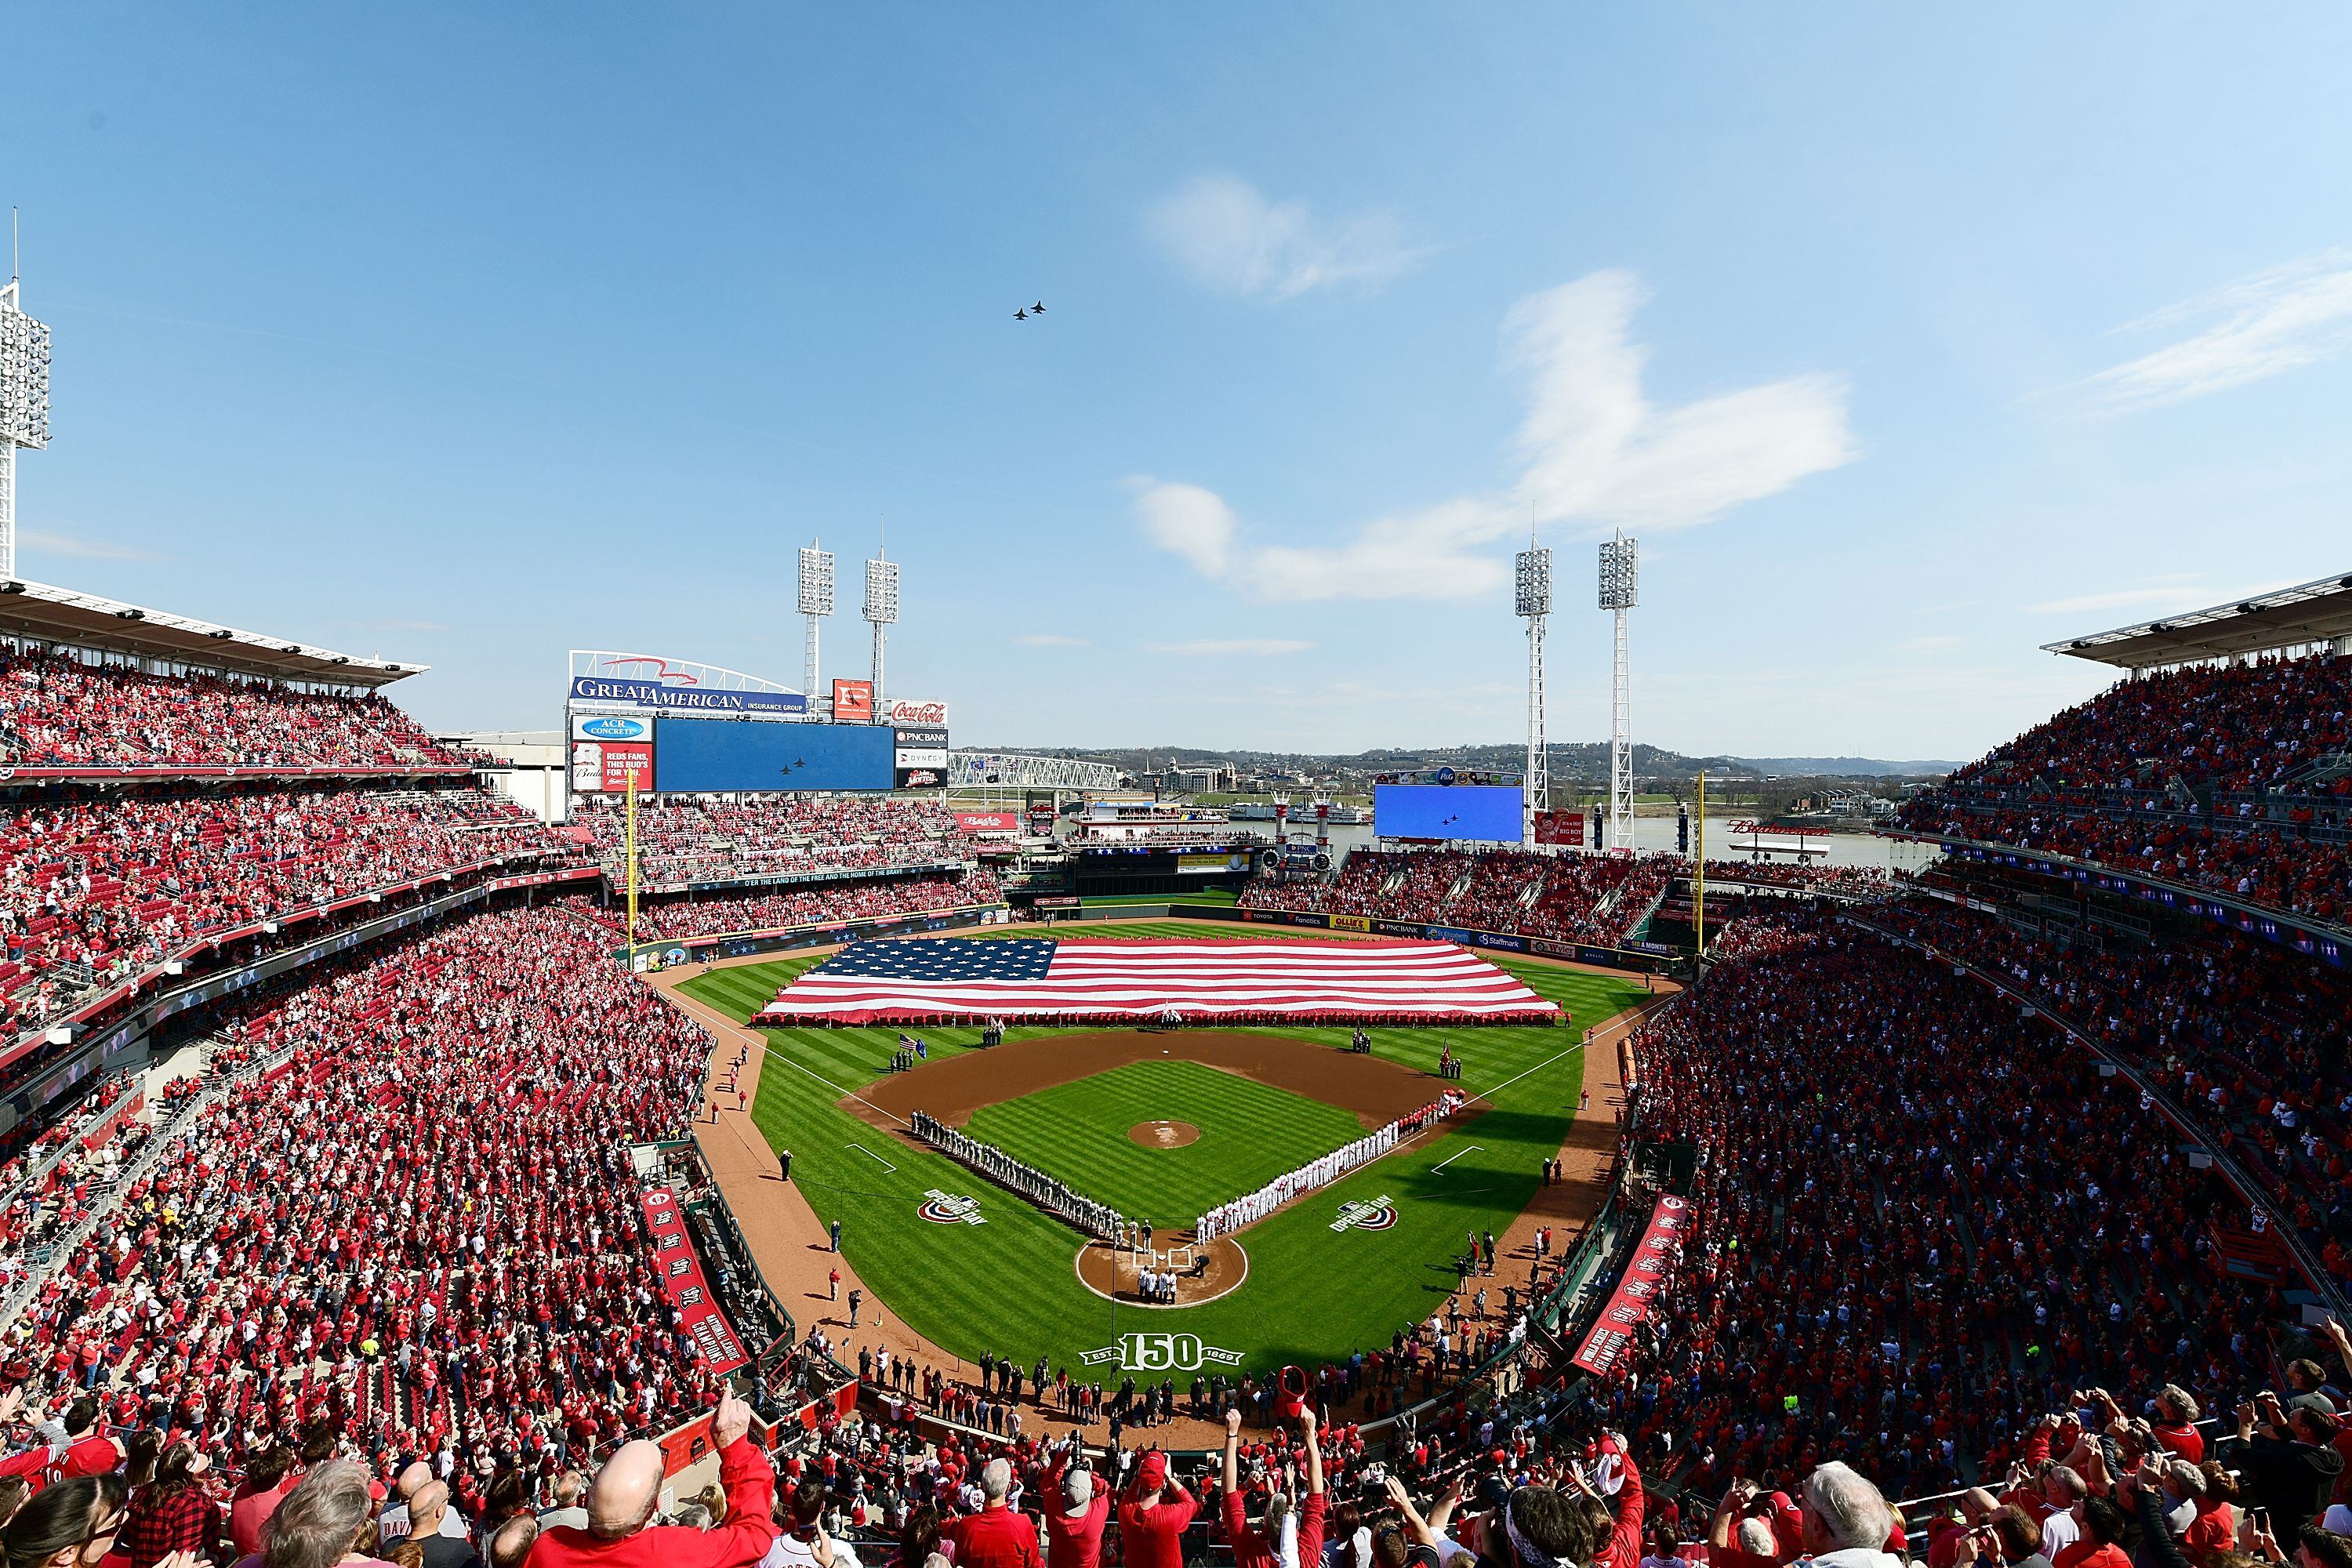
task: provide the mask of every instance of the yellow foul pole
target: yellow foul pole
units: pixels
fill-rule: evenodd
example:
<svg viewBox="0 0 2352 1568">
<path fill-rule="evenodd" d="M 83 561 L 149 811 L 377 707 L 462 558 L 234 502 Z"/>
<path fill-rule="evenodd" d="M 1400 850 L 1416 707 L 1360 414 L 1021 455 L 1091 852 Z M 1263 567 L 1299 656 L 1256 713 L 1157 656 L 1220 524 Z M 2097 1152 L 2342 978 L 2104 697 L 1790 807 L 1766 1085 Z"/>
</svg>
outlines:
<svg viewBox="0 0 2352 1568">
<path fill-rule="evenodd" d="M 1696 787 L 1697 813 L 1696 846 L 1695 909 L 1695 931 L 1698 954 L 1703 956 L 1705 945 L 1705 773 L 1698 773 Z"/>
<path fill-rule="evenodd" d="M 638 867 L 635 842 L 637 772 L 633 766 L 625 771 L 626 797 L 625 818 L 626 902 L 627 943 L 633 948 L 636 941 Z"/>
</svg>

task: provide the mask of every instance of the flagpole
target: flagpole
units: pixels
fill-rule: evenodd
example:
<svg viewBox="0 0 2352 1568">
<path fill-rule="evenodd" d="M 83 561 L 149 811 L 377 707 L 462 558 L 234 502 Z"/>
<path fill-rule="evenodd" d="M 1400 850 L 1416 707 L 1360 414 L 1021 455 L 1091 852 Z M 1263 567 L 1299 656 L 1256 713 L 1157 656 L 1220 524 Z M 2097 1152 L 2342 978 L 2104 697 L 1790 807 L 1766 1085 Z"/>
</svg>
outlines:
<svg viewBox="0 0 2352 1568">
<path fill-rule="evenodd" d="M 633 950 L 636 941 L 638 868 L 636 848 L 636 806 L 637 770 L 629 766 L 624 773 L 626 795 L 625 822 L 626 900 L 627 943 Z"/>
</svg>

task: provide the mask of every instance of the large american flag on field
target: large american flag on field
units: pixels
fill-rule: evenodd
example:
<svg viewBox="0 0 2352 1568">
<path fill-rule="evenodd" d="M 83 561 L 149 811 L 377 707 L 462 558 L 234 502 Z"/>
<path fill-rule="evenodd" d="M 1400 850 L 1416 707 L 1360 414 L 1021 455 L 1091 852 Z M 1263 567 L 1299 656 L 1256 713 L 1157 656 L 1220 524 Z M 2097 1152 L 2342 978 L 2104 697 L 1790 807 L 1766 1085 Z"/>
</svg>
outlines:
<svg viewBox="0 0 2352 1568">
<path fill-rule="evenodd" d="M 1454 943 L 1419 941 L 938 939 L 872 940 L 854 945 L 795 978 L 757 1018 L 761 1023 L 814 1022 L 853 1025 L 998 1018 L 1009 1021 L 1159 1020 L 1173 1015 L 1192 1022 L 1276 1017 L 1403 1021 L 1550 1022 L 1560 1011 L 1510 974 Z"/>
</svg>

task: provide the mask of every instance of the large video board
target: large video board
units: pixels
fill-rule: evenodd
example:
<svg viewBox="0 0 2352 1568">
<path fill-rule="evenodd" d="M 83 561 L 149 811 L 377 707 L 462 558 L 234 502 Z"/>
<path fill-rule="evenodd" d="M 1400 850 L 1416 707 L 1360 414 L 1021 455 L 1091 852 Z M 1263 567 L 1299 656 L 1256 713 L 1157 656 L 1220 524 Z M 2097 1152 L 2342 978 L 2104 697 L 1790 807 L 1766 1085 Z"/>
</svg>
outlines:
<svg viewBox="0 0 2352 1568">
<path fill-rule="evenodd" d="M 894 783 L 894 731 L 887 725 L 793 723 L 662 718 L 656 720 L 654 789 L 661 793 L 890 790 Z"/>
<path fill-rule="evenodd" d="M 1522 795 L 1520 786 L 1381 784 L 1374 787 L 1374 833 L 1380 837 L 1462 840 L 1517 843 L 1523 838 Z"/>
</svg>

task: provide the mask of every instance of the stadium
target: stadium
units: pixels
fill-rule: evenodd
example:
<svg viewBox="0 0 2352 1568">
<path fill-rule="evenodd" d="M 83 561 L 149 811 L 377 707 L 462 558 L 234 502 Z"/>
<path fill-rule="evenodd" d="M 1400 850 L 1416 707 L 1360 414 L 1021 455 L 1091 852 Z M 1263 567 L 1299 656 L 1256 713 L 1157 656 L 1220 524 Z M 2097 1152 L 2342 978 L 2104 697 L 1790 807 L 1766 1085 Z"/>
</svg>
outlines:
<svg viewBox="0 0 2352 1568">
<path fill-rule="evenodd" d="M 0 1531 L 6 1568 L 1783 1568 L 2352 1567 L 2352 573 L 2032 645 L 2103 689 L 1860 816 L 1811 809 L 1713 826 L 1701 771 L 1668 847 L 1640 833 L 1629 619 L 1644 607 L 1639 538 L 1517 547 L 1481 611 L 1526 638 L 1527 664 L 1446 675 L 1504 684 L 1528 728 L 1506 763 L 1381 766 L 1355 799 L 1278 783 L 1256 816 L 1227 780 L 1146 779 L 1108 756 L 982 746 L 957 728 L 977 679 L 927 668 L 899 695 L 885 651 L 922 549 L 863 561 L 859 674 L 826 672 L 838 563 L 816 542 L 791 545 L 796 669 L 706 647 L 535 648 L 547 685 L 509 731 L 434 727 L 408 700 L 425 666 L 216 622 L 235 605 L 142 604 L 19 574 L 16 495 L 49 442 L 50 333 L 10 287 L 0 294 Z M 1606 786 L 1583 798 L 1550 736 L 1550 637 L 1610 661 Z M 2154 603 L 2119 572 L 2112 604 Z"/>
</svg>

